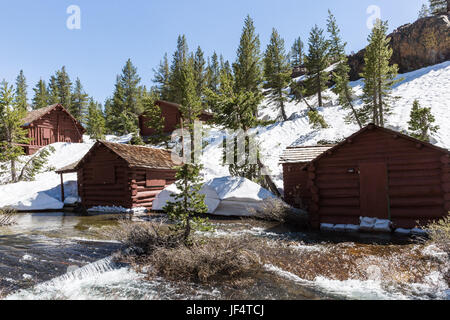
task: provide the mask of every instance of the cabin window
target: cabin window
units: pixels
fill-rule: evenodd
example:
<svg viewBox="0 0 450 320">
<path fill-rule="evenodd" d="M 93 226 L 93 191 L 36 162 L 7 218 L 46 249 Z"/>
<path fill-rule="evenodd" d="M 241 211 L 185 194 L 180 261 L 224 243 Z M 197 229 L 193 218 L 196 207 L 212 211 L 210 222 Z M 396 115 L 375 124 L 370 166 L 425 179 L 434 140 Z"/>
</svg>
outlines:
<svg viewBox="0 0 450 320">
<path fill-rule="evenodd" d="M 115 167 L 113 166 L 100 166 L 102 167 L 97 167 L 93 168 L 93 175 L 94 181 L 95 183 L 104 184 L 114 184 L 115 182 Z"/>
<path fill-rule="evenodd" d="M 51 135 L 51 130 L 48 128 L 43 128 L 43 138 L 46 139 L 50 139 Z"/>
<path fill-rule="evenodd" d="M 153 178 L 151 172 L 147 172 L 146 175 L 146 187 L 160 187 L 164 188 L 166 184 L 166 180 L 164 179 L 158 179 L 153 176 Z"/>
</svg>

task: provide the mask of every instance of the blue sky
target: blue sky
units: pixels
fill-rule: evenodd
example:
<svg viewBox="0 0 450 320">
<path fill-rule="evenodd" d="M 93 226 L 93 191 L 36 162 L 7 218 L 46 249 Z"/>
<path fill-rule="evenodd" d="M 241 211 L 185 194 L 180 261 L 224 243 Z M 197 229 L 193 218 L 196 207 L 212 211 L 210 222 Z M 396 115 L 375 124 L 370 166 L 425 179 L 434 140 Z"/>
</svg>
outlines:
<svg viewBox="0 0 450 320">
<path fill-rule="evenodd" d="M 29 95 L 32 96 L 32 88 L 40 78 L 46 80 L 64 64 L 73 80 L 79 76 L 88 94 L 101 102 L 112 94 L 116 76 L 129 57 L 137 67 L 143 83 L 148 86 L 152 85 L 153 72 L 166 51 L 171 58 L 178 34 L 186 34 L 191 51 L 199 45 L 209 56 L 215 50 L 227 59 L 234 60 L 245 16 L 249 14 L 253 18 L 264 49 L 269 39 L 272 28 L 277 28 L 289 48 L 296 37 L 301 36 L 306 41 L 310 30 L 314 24 L 325 27 L 328 7 L 334 13 L 341 28 L 343 37 L 348 43 L 347 51 L 357 51 L 365 46 L 368 33 L 367 21 L 375 12 L 366 13 L 370 6 L 379 6 L 382 20 L 389 20 L 390 30 L 415 20 L 421 6 L 426 0 L 233 0 L 226 1 L 207 0 L 69 0 L 0 0 L 0 27 L 2 38 L 0 49 L 0 78 L 12 82 L 22 68 L 27 78 Z M 70 5 L 78 5 L 81 11 L 81 29 L 69 30 L 65 24 L 70 15 L 66 11 Z"/>
</svg>

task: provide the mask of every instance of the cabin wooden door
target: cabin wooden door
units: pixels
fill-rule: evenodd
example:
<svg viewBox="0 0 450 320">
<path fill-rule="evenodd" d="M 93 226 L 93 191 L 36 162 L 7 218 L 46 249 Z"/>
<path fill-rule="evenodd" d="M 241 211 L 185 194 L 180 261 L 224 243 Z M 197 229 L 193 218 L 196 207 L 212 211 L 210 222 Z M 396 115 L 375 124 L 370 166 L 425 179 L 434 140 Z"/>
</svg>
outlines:
<svg viewBox="0 0 450 320">
<path fill-rule="evenodd" d="M 389 211 L 388 184 L 388 177 L 387 164 L 384 162 L 369 162 L 365 163 L 360 163 L 360 197 L 361 215 L 364 217 L 376 217 L 382 219 L 389 219 L 390 217 Z"/>
</svg>

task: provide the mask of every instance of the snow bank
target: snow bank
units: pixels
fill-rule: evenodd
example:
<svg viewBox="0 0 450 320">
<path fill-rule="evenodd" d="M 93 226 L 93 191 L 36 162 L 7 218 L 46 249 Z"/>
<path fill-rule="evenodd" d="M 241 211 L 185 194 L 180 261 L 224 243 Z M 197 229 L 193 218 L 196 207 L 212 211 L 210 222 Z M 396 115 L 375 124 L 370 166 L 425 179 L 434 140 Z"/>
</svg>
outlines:
<svg viewBox="0 0 450 320">
<path fill-rule="evenodd" d="M 138 208 L 128 209 L 118 206 L 97 206 L 89 209 L 88 208 L 88 212 L 105 213 L 126 213 L 130 214 L 141 213 L 146 213 L 148 209 L 144 208 Z"/>
<path fill-rule="evenodd" d="M 232 177 L 231 176 L 212 179 L 204 183 L 200 193 L 205 195 L 205 204 L 207 205 L 209 214 L 224 216 L 246 216 L 250 215 L 249 208 L 258 208 L 263 200 L 276 197 L 272 193 L 253 182 L 247 179 L 238 177 Z M 156 198 L 153 204 L 153 210 L 161 212 L 169 201 L 174 202 L 173 196 L 180 193 L 175 185 L 171 185 L 159 194 Z"/>
</svg>

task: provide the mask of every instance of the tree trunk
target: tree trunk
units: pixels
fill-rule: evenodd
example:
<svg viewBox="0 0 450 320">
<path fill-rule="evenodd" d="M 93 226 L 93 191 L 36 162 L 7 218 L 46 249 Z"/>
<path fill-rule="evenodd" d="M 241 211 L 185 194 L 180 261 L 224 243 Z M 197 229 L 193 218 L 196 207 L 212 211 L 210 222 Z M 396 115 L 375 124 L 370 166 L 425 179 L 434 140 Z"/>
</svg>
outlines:
<svg viewBox="0 0 450 320">
<path fill-rule="evenodd" d="M 360 129 L 364 128 L 363 127 L 358 115 L 355 108 L 353 104 L 350 96 L 348 90 L 345 90 L 345 93 L 347 101 L 349 104 L 351 108 L 352 112 L 353 113 L 358 125 L 359 125 Z"/>
<path fill-rule="evenodd" d="M 275 194 L 276 196 L 281 198 L 281 194 L 273 181 L 269 175 L 265 175 L 264 177 L 265 181 L 269 188 L 271 192 Z M 264 169 L 265 167 L 264 165 L 258 157 L 257 161 L 258 167 L 260 170 L 260 171 Z"/>
<path fill-rule="evenodd" d="M 12 182 L 18 182 L 16 181 L 17 179 L 16 168 L 15 163 L 16 163 L 15 159 L 12 159 L 11 162 L 11 176 Z"/>
<path fill-rule="evenodd" d="M 323 106 L 322 97 L 321 89 L 320 74 L 318 74 L 318 103 L 319 107 L 322 107 Z"/>
<path fill-rule="evenodd" d="M 280 107 L 283 120 L 286 121 L 287 121 L 287 117 L 284 104 L 282 100 L 280 106 Z M 280 98 L 282 98 L 281 96 Z"/>
</svg>

